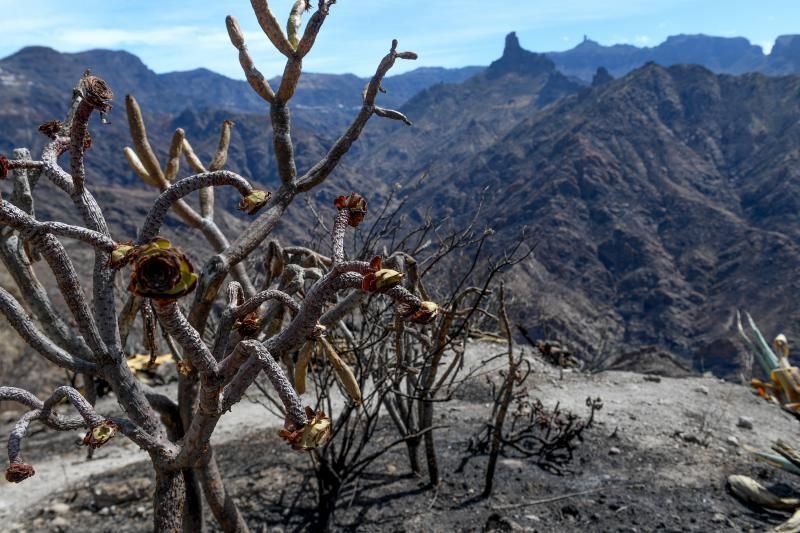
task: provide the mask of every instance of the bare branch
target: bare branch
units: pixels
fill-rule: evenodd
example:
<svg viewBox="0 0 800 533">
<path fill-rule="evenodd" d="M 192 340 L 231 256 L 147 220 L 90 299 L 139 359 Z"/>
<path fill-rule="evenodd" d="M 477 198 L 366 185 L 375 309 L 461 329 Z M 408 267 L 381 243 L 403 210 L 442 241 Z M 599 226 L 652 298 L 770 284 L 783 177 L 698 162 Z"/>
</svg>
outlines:
<svg viewBox="0 0 800 533">
<path fill-rule="evenodd" d="M 53 183 L 63 191 L 68 194 L 72 194 L 73 188 L 73 181 L 71 176 L 59 166 L 57 161 L 59 156 L 65 151 L 68 145 L 68 138 L 60 137 L 45 145 L 42 151 L 42 163 L 43 161 L 42 173 Z"/>
<path fill-rule="evenodd" d="M 15 387 L 0 386 L 0 401 L 11 401 L 20 403 L 32 409 L 41 409 L 44 403 L 31 393 L 23 389 Z"/>
<path fill-rule="evenodd" d="M 277 50 L 288 58 L 292 58 L 296 53 L 292 48 L 279 23 L 270 9 L 267 0 L 251 0 L 251 5 L 261 28 Z"/>
<path fill-rule="evenodd" d="M 108 353 L 105 343 L 101 337 L 93 316 L 86 301 L 85 295 L 71 261 L 61 243 L 53 236 L 49 234 L 39 234 L 31 238 L 31 244 L 37 248 L 47 262 L 55 277 L 59 288 L 78 326 L 81 333 L 96 357 L 101 357 Z M 115 313 L 110 316 L 115 319 Z"/>
<path fill-rule="evenodd" d="M 302 59 L 310 51 L 314 44 L 316 38 L 329 12 L 329 8 L 336 0 L 324 0 L 319 3 L 318 10 L 313 14 L 306 27 L 302 37 L 296 48 L 297 55 Z"/>
<path fill-rule="evenodd" d="M 344 237 L 350 216 L 347 209 L 339 209 L 336 216 L 332 229 L 332 265 L 335 265 L 344 261 Z"/>
<path fill-rule="evenodd" d="M 174 182 L 180 169 L 180 159 L 185 139 L 185 131 L 181 128 L 177 128 L 175 131 L 171 140 L 169 151 L 169 158 L 164 172 L 165 178 L 168 182 Z"/>
<path fill-rule="evenodd" d="M 273 144 L 278 168 L 278 172 L 282 182 L 288 186 L 294 182 L 297 176 L 293 145 L 291 137 L 291 121 L 289 108 L 285 100 L 273 102 L 270 110 L 273 133 Z M 285 86 L 282 81 L 281 87 Z"/>
<path fill-rule="evenodd" d="M 373 77 L 364 92 L 363 103 L 361 109 L 351 125 L 343 136 L 339 138 L 323 159 L 311 168 L 308 172 L 298 179 L 297 185 L 299 191 L 304 192 L 309 190 L 325 180 L 358 137 L 369 119 L 375 110 L 375 100 L 385 74 L 391 69 L 397 57 L 415 59 L 409 55 L 398 54 L 395 49 L 398 41 L 394 40 L 390 51 L 381 61 Z"/>
<path fill-rule="evenodd" d="M 260 305 L 269 300 L 275 300 L 279 301 L 286 306 L 295 314 L 299 312 L 300 307 L 296 301 L 287 293 L 277 290 L 266 290 L 260 292 L 247 300 L 240 305 L 232 309 L 232 314 L 235 319 L 239 319 L 256 310 Z"/>
<path fill-rule="evenodd" d="M 73 328 L 67 325 L 62 316 L 55 308 L 46 290 L 38 280 L 17 235 L 12 234 L 5 237 L 0 237 L 0 257 L 11 275 L 28 308 L 33 312 L 40 325 L 56 344 L 82 358 L 88 360 L 92 359 L 93 355 L 87 344 Z"/>
<path fill-rule="evenodd" d="M 195 153 L 188 139 L 184 138 L 183 144 L 182 151 L 187 162 L 192 169 L 196 173 L 203 173 L 207 172 L 207 170 Z"/>
<path fill-rule="evenodd" d="M 147 135 L 140 107 L 135 98 L 131 95 L 126 95 L 126 108 L 130 131 L 135 151 L 139 158 L 144 168 L 153 182 L 160 183 L 166 180 L 160 164 L 155 153 L 150 146 Z"/>
<path fill-rule="evenodd" d="M 374 113 L 378 116 L 385 118 L 404 122 L 407 126 L 412 126 L 412 122 L 402 113 L 398 111 L 375 106 L 374 109 Z"/>
<path fill-rule="evenodd" d="M 242 32 L 237 21 L 234 17 L 229 15 L 226 19 L 226 24 L 231 42 L 239 51 L 239 61 L 248 82 L 253 89 L 261 98 L 270 103 L 274 101 L 274 93 L 268 82 L 261 72 L 256 67 L 247 49 Z"/>
<path fill-rule="evenodd" d="M 158 233 L 169 208 L 182 198 L 199 189 L 210 186 L 233 186 L 244 197 L 253 192 L 253 188 L 244 178 L 230 171 L 217 171 L 198 174 L 182 179 L 173 184 L 159 196 L 151 208 L 143 224 L 138 241 L 140 244 L 151 241 Z"/>
<path fill-rule="evenodd" d="M 188 358 L 194 368 L 201 372 L 216 372 L 217 364 L 208 348 L 203 341 L 199 334 L 188 322 L 180 311 L 175 300 L 156 302 L 155 309 L 161 323 L 169 334 L 174 338 L 183 349 L 184 356 Z"/>
<path fill-rule="evenodd" d="M 14 297 L 4 289 L 0 288 L 0 311 L 6 318 L 8 322 L 28 344 L 48 360 L 60 367 L 81 373 L 93 374 L 97 372 L 96 364 L 74 356 L 59 347 L 34 326 L 30 319 Z"/>
</svg>

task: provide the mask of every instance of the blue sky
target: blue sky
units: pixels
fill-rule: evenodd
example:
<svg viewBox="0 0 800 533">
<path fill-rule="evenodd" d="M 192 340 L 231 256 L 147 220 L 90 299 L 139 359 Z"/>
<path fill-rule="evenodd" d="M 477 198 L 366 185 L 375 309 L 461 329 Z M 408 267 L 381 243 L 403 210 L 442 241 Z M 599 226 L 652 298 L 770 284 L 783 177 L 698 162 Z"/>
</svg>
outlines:
<svg viewBox="0 0 800 533">
<path fill-rule="evenodd" d="M 315 47 L 304 63 L 307 71 L 370 75 L 394 37 L 400 39 L 400 48 L 419 52 L 420 61 L 398 64 L 393 74 L 419 66 L 443 66 L 486 65 L 501 54 L 504 34 L 516 30 L 523 47 L 535 51 L 565 50 L 578 44 L 585 35 L 603 44 L 626 43 L 653 47 L 669 35 L 688 33 L 745 37 L 768 50 L 777 35 L 800 32 L 800 0 L 518 0 L 511 2 L 476 0 L 340 0 L 333 7 Z M 242 0 L 71 0 L 0 0 L 4 28 L 0 36 L 0 58 L 28 45 L 46 45 L 67 53 L 94 48 L 125 49 L 139 56 L 153 71 L 163 72 L 204 67 L 237 78 L 242 77 L 235 53 L 227 38 L 223 19 L 230 13 L 238 18 L 246 34 L 249 46 L 260 70 L 269 76 L 279 73 L 283 64 L 258 27 L 249 2 Z M 283 21 L 293 1 L 271 0 L 273 9 Z"/>
</svg>

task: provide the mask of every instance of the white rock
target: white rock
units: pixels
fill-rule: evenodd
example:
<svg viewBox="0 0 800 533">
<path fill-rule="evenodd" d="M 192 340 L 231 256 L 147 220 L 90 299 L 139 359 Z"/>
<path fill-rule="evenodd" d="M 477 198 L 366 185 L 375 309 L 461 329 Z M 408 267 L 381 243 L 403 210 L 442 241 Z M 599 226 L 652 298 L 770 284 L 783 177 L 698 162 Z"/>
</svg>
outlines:
<svg viewBox="0 0 800 533">
<path fill-rule="evenodd" d="M 50 521 L 49 524 L 50 527 L 66 527 L 69 525 L 69 521 L 65 518 L 62 516 L 57 516 Z"/>
<path fill-rule="evenodd" d="M 734 446 L 738 447 L 739 446 L 739 442 L 738 438 L 732 435 L 727 437 L 726 442 L 731 445 Z"/>
<path fill-rule="evenodd" d="M 611 447 L 609 450 L 609 455 L 618 455 L 622 452 L 621 451 L 619 448 L 615 447 Z"/>
<path fill-rule="evenodd" d="M 59 502 L 51 505 L 50 507 L 50 511 L 57 515 L 65 514 L 70 511 L 70 507 L 67 503 Z"/>
</svg>

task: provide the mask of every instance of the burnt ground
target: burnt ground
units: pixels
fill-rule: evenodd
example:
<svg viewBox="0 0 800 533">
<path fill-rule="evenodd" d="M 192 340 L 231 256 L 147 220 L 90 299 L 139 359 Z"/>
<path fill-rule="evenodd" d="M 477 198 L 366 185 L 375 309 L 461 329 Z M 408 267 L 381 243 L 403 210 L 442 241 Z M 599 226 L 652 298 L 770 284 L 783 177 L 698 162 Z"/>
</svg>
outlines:
<svg viewBox="0 0 800 533">
<path fill-rule="evenodd" d="M 745 445 L 766 449 L 775 438 L 797 440 L 799 424 L 775 407 L 753 396 L 746 387 L 712 378 L 654 378 L 627 372 L 610 372 L 594 375 L 540 369 L 528 379 L 531 393 L 552 406 L 557 402 L 583 416 L 585 396 L 602 397 L 605 403 L 565 471 L 559 474 L 543 469 L 532 460 L 508 455 L 499 462 L 492 498 L 479 499 L 487 458 L 474 457 L 460 474 L 454 471 L 466 453 L 469 440 L 488 421 L 490 388 L 481 378 L 462 389 L 457 399 L 439 409 L 436 423 L 448 426 L 437 433 L 443 482 L 437 491 L 426 486 L 424 479 L 409 475 L 404 447 L 396 447 L 372 465 L 365 477 L 343 491 L 335 518 L 335 529 L 342 531 L 649 531 L 761 531 L 787 517 L 750 510 L 727 493 L 724 482 L 729 474 L 749 474 L 767 486 L 789 493 L 796 484 L 793 476 L 754 461 L 741 447 Z M 87 463 L 74 446 L 75 435 L 39 434 L 32 437 L 25 455 L 42 473 L 20 485 L 0 484 L 2 530 L 149 531 L 151 522 L 150 497 L 152 472 L 143 455 L 121 440 L 98 451 L 97 458 Z M 215 449 L 222 468 L 227 472 L 228 484 L 254 531 L 312 531 L 316 512 L 315 487 L 309 454 L 293 452 L 278 438 L 276 428 L 251 427 L 246 431 L 232 432 Z M 387 418 L 373 443 L 376 447 L 395 438 Z M 47 477 L 50 463 L 63 469 L 62 483 Z M 754 428 L 739 427 L 741 415 L 753 419 Z M 57 452 L 63 456 L 46 461 L 44 457 Z M 247 409 L 263 409 L 252 403 Z"/>
</svg>

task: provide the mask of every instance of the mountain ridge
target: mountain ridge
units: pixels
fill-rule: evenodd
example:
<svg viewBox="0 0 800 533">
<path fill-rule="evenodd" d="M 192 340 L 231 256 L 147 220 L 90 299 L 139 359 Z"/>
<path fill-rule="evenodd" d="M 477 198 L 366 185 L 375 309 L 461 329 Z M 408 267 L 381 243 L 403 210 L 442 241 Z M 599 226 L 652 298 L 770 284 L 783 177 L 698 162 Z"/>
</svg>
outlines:
<svg viewBox="0 0 800 533">
<path fill-rule="evenodd" d="M 600 357 L 605 345 L 629 354 L 650 348 L 679 357 L 697 368 L 729 375 L 736 370 L 731 314 L 739 306 L 751 311 L 765 329 L 800 337 L 800 316 L 775 287 L 796 287 L 792 265 L 800 264 L 800 173 L 800 76 L 770 76 L 759 73 L 731 76 L 688 64 L 666 67 L 650 62 L 617 79 L 600 69 L 592 86 L 561 73 L 554 59 L 522 49 L 515 34 L 508 34 L 502 57 L 458 83 L 432 83 L 441 72 L 422 71 L 426 86 L 398 107 L 414 122 L 413 128 L 395 121 L 373 120 L 331 179 L 313 193 L 313 199 L 327 206 L 330 198 L 349 190 L 365 190 L 377 206 L 396 186 L 427 175 L 417 190 L 409 190 L 410 222 L 423 221 L 428 208 L 457 225 L 466 223 L 481 205 L 480 223 L 497 231 L 487 249 L 500 254 L 526 225 L 538 243 L 535 253 L 509 279 L 517 319 L 535 338 L 558 337 L 588 359 Z M 182 105 L 181 112 L 158 111 L 141 99 L 152 143 L 162 161 L 173 129 L 182 126 L 202 158 L 213 152 L 220 121 L 235 120 L 228 168 L 270 188 L 277 184 L 269 127 L 263 114 Z M 39 122 L 63 115 L 78 66 L 57 64 L 35 83 L 3 59 L 0 63 L 0 151 L 43 142 L 34 129 Z M 129 143 L 122 109 L 116 107 L 107 126 L 91 125 L 96 140 L 86 157 L 90 178 L 107 201 L 111 195 L 102 187 L 129 187 L 139 180 L 121 163 L 121 147 Z M 341 130 L 338 123 L 350 113 L 300 107 L 293 108 L 297 161 L 301 170 L 323 155 Z M 313 222 L 304 208 L 292 206 L 280 236 L 299 241 Z M 117 202 L 113 221 L 129 239 L 135 230 Z M 110 80 L 137 79 L 129 73 L 108 74 L 100 71 L 119 95 L 126 92 Z M 782 38 L 776 58 L 790 56 L 798 40 Z M 411 86 L 414 79 L 388 78 L 385 86 L 393 92 L 396 80 Z M 190 71 L 183 79 L 209 79 L 207 71 Z M 143 74 L 145 94 L 158 78 Z M 225 221 L 233 232 L 242 227 L 233 215 Z M 349 85 L 358 99 L 360 80 L 352 76 Z M 311 82 L 349 79 L 308 75 Z M 107 60 L 132 60 L 111 54 Z"/>
<path fill-rule="evenodd" d="M 771 52 L 765 55 L 762 48 L 743 37 L 721 37 L 702 34 L 680 34 L 667 37 L 664 42 L 652 47 L 639 47 L 629 44 L 603 45 L 586 37 L 583 41 L 571 49 L 559 52 L 544 52 L 563 73 L 589 82 L 598 68 L 604 67 L 616 78 L 651 61 L 666 66 L 677 64 L 699 64 L 717 73 L 742 74 L 749 72 L 760 72 L 772 75 L 800 74 L 800 35 L 782 35 L 777 38 Z"/>
</svg>

